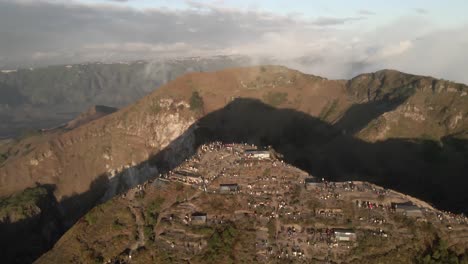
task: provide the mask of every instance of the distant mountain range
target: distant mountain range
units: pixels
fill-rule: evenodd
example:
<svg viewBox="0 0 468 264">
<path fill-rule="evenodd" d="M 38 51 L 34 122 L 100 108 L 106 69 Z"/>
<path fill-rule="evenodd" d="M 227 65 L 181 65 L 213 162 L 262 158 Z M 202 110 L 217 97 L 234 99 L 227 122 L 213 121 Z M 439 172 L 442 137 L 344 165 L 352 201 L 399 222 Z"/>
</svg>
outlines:
<svg viewBox="0 0 468 264">
<path fill-rule="evenodd" d="M 35 129 L 54 127 L 66 122 L 75 117 L 81 112 L 94 105 L 105 105 L 117 107 L 123 107 L 146 95 L 176 77 L 189 72 L 212 71 L 231 67 L 246 66 L 250 64 L 250 60 L 244 57 L 223 56 L 201 58 L 169 59 L 157 61 L 143 61 L 112 63 L 91 63 L 11 70 L 0 70 L 0 137 L 15 137 Z"/>
<path fill-rule="evenodd" d="M 116 112 L 110 111 L 101 115 L 95 115 L 99 107 L 79 117 L 76 126 L 26 134 L 16 140 L 0 145 L 0 196 L 20 195 L 26 188 L 43 188 L 51 201 L 45 210 L 57 215 L 55 229 L 48 227 L 46 234 L 56 234 L 50 230 L 65 230 L 95 205 L 175 167 L 192 156 L 200 145 L 214 141 L 256 144 L 260 146 L 271 146 L 284 157 L 285 161 L 317 177 L 337 181 L 364 180 L 414 196 L 432 204 L 437 208 L 457 212 L 467 212 L 468 138 L 468 86 L 424 76 L 416 76 L 392 70 L 386 70 L 360 75 L 350 80 L 330 80 L 278 66 L 261 66 L 229 69 L 210 73 L 196 71 L 179 77 L 134 103 Z M 23 214 L 18 214 L 10 207 L 4 207 L 4 219 L 14 219 L 23 223 L 33 215 L 40 219 L 41 210 L 22 210 Z M 98 97 L 99 90 L 90 89 L 86 98 Z M 87 100 L 76 96 L 75 102 L 83 104 Z M 94 81 L 99 83 L 100 77 L 93 73 Z M 18 97 L 18 106 L 26 99 Z M 45 229 L 34 221 L 38 230 Z M 117 95 L 115 102 L 123 98 Z M 28 193 L 27 197 L 37 197 Z"/>
</svg>

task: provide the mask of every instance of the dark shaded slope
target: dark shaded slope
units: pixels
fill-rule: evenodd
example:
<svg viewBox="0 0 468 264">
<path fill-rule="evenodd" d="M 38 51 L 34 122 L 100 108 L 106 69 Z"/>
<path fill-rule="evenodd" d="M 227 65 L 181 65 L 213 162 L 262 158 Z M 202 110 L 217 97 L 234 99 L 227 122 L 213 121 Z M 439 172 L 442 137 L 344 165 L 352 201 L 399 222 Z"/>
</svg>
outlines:
<svg viewBox="0 0 468 264">
<path fill-rule="evenodd" d="M 410 139 L 391 139 L 375 143 L 366 142 L 345 134 L 336 127 L 304 113 L 289 109 L 277 109 L 252 99 L 237 99 L 224 108 L 201 118 L 194 128 L 198 145 L 213 141 L 248 143 L 260 145 L 270 145 L 283 155 L 286 161 L 316 176 L 332 180 L 364 180 L 403 192 L 434 204 L 436 207 L 456 212 L 468 212 L 465 202 L 468 198 L 465 187 L 468 182 L 468 167 L 466 163 L 468 156 L 468 142 L 458 139 L 446 138 L 443 145 L 430 140 Z M 151 161 L 160 167 L 164 167 L 166 158 L 171 155 L 178 155 L 174 150 L 186 136 L 182 135 L 164 150 L 155 156 Z M 178 157 L 181 161 L 189 157 Z"/>
<path fill-rule="evenodd" d="M 354 104 L 338 121 L 335 125 L 339 128 L 350 134 L 355 134 L 368 125 L 368 123 L 386 112 L 392 111 L 407 100 L 411 96 L 415 93 L 420 81 L 424 77 L 407 74 L 391 70 L 384 70 L 373 73 L 360 75 L 350 80 L 346 84 L 347 94 L 352 97 L 359 104 Z"/>
<path fill-rule="evenodd" d="M 96 205 L 100 200 L 104 191 L 107 180 L 107 176 L 99 176 L 90 186 L 89 191 L 78 195 L 67 197 L 60 202 L 57 201 L 53 194 L 55 187 L 54 185 L 39 185 L 34 188 L 27 189 L 22 193 L 6 198 L 0 200 L 1 207 L 0 216 L 0 258 L 3 263 L 31 263 L 39 257 L 45 252 L 51 249 L 55 243 L 76 221 L 80 217 L 88 212 L 93 206 L 85 206 L 92 204 Z M 63 208 L 67 208 L 71 214 L 65 214 Z M 4 206 L 6 202 L 10 205 L 8 207 Z M 13 223 L 11 218 L 16 218 Z"/>
<path fill-rule="evenodd" d="M 254 99 L 239 98 L 226 106 L 203 117 L 172 143 L 149 160 L 128 169 L 130 170 L 150 164 L 158 167 L 160 173 L 169 170 L 194 154 L 189 152 L 185 155 L 180 152 L 180 146 L 187 143 L 186 138 L 194 134 L 196 138 L 195 146 L 185 146 L 196 148 L 202 144 L 214 141 L 248 143 L 260 145 L 270 145 L 284 156 L 284 160 L 316 176 L 332 180 L 364 180 L 403 192 L 433 203 L 436 207 L 457 212 L 468 212 L 465 202 L 468 198 L 465 188 L 468 181 L 466 177 L 468 170 L 466 162 L 468 155 L 468 143 L 462 139 L 446 138 L 441 146 L 433 141 L 410 139 L 393 139 L 375 143 L 366 142 L 345 134 L 341 130 L 310 115 L 290 109 L 277 109 Z M 91 207 L 82 205 L 96 204 L 106 191 L 106 186 L 111 185 L 113 181 L 120 181 L 118 174 L 109 181 L 106 176 L 99 177 L 86 193 L 68 198 L 61 202 L 59 208 L 68 212 L 76 212 L 73 217 L 67 217 L 66 227 L 70 226 Z M 2 228 L 15 231 L 10 235 L 3 238 L 8 240 L 20 231 L 18 223 L 11 224 L 5 223 Z M 169 157 L 180 162 L 169 166 L 167 161 Z M 125 192 L 130 186 L 124 186 L 120 191 Z M 32 230 L 31 234 L 37 235 L 37 230 Z M 26 249 L 20 253 L 27 254 L 29 249 Z M 128 171 L 123 171 L 119 175 L 126 175 Z M 4 257 L 13 258 L 7 252 Z M 43 252 L 49 247 L 45 247 L 39 252 Z M 33 255 L 38 256 L 37 251 Z"/>
<path fill-rule="evenodd" d="M 74 213 L 66 216 L 68 223 L 72 223 L 98 202 L 111 185 L 123 192 L 129 188 L 121 178 L 132 177 L 138 179 L 143 167 L 156 164 L 160 174 L 195 154 L 193 150 L 201 144 L 217 140 L 229 143 L 236 142 L 247 142 L 259 145 L 271 145 L 284 155 L 284 159 L 316 176 L 336 180 L 366 180 L 407 193 L 433 203 L 438 207 L 464 213 L 468 210 L 464 202 L 468 198 L 465 192 L 466 178 L 467 142 L 450 136 L 439 143 L 427 140 L 411 139 L 394 139 L 371 143 L 357 139 L 343 130 L 351 131 L 363 126 L 382 113 L 382 109 L 394 109 L 415 91 L 414 81 L 421 77 L 410 77 L 409 83 L 384 76 L 383 85 L 365 84 L 355 86 L 351 91 L 356 91 L 360 104 L 346 111 L 336 125 L 332 125 L 306 113 L 290 109 L 277 109 L 254 99 L 241 98 L 224 105 L 241 91 L 240 96 L 262 98 L 269 90 L 242 90 L 242 83 L 249 81 L 246 75 L 251 74 L 251 80 L 257 80 L 258 74 L 267 75 L 270 69 L 265 72 L 246 70 L 211 74 L 194 74 L 186 78 L 182 78 L 132 107 L 78 129 L 75 137 L 61 137 L 50 144 L 62 151 L 58 157 L 64 161 L 79 164 L 68 171 L 67 187 L 88 179 L 96 179 L 102 172 L 89 170 L 79 175 L 81 167 L 98 168 L 94 163 L 103 163 L 99 157 L 104 153 L 101 147 L 114 144 L 119 145 L 123 161 L 130 163 L 130 151 L 141 152 L 145 149 L 144 139 L 160 132 L 151 130 L 158 119 L 147 119 L 158 114 L 151 106 L 160 99 L 175 98 L 187 101 L 193 91 L 198 91 L 204 101 L 204 111 L 208 114 L 200 119 L 167 147 L 146 161 L 147 157 L 137 160 L 138 165 L 125 169 L 107 182 L 108 174 L 83 196 L 73 196 L 61 204 L 62 210 Z M 307 93 L 317 95 L 316 87 L 300 85 L 307 82 L 303 75 L 286 75 L 287 79 L 299 78 L 298 84 L 277 88 L 268 88 L 277 93 L 299 87 L 297 94 L 304 97 Z M 79 148 L 78 155 L 67 158 L 62 150 L 64 143 L 75 139 L 79 142 L 72 146 Z M 308 111 L 307 107 L 316 105 L 324 99 L 320 96 L 315 96 L 300 108 L 291 103 L 281 105 Z M 139 142 L 130 132 L 137 129 L 149 132 L 140 134 Z M 194 111 L 187 109 L 184 114 L 190 116 L 194 115 Z M 42 172 L 36 168 L 35 177 L 40 177 Z M 366 99 L 368 93 L 380 95 L 371 96 L 372 101 Z M 14 179 L 22 177 L 15 169 Z M 323 90 L 329 91 L 334 86 L 324 86 Z M 357 107 L 357 113 L 370 113 L 362 117 L 355 113 Z M 143 125 L 139 124 L 145 120 L 150 120 Z M 352 122 L 355 118 L 359 119 L 357 123 Z M 97 150 L 91 153 L 95 145 Z M 83 133 L 88 130 L 94 133 Z M 60 176 L 67 175 L 62 171 Z M 118 127 L 126 128 L 119 131 Z"/>
</svg>

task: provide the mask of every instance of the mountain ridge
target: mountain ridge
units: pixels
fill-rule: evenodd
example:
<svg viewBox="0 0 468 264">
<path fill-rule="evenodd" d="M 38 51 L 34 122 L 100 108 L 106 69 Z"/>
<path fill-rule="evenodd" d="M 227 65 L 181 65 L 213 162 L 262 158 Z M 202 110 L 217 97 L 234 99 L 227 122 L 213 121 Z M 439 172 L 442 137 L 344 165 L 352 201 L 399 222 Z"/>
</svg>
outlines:
<svg viewBox="0 0 468 264">
<path fill-rule="evenodd" d="M 36 263 L 81 261 L 85 262 L 96 261 L 108 263 L 129 262 L 165 262 L 218 263 L 247 261 L 251 263 L 300 263 L 312 261 L 318 263 L 393 263 L 395 260 L 391 253 L 398 252 L 399 261 L 420 263 L 437 241 L 443 241 L 452 259 L 466 259 L 466 236 L 468 219 L 461 215 L 455 215 L 437 210 L 421 200 L 366 182 L 328 182 L 312 177 L 306 172 L 276 158 L 277 153 L 273 148 L 267 151 L 269 158 L 261 150 L 261 156 L 254 156 L 259 147 L 248 144 L 225 144 L 221 142 L 213 142 L 199 147 L 194 155 L 184 161 L 176 168 L 131 189 L 95 208 L 78 221 L 59 241 L 54 248 L 39 258 Z M 339 240 L 336 231 L 354 234 L 355 238 Z M 223 245 L 229 238 L 223 231 L 227 225 L 235 242 Z M 226 193 L 222 188 L 227 182 L 236 190 Z M 412 208 L 406 214 L 401 212 L 400 206 Z M 217 239 L 217 230 L 222 231 L 221 239 Z"/>
<path fill-rule="evenodd" d="M 463 187 L 468 145 L 462 133 L 466 130 L 466 97 L 460 95 L 466 90 L 466 86 L 454 91 L 451 82 L 427 80 L 423 77 L 407 75 L 409 79 L 391 78 L 385 75 L 363 75 L 350 84 L 342 80 L 335 81 L 305 74 L 279 66 L 248 67 L 208 73 L 192 73 L 180 77 L 133 104 L 113 113 L 68 131 L 58 130 L 30 136 L 0 148 L 8 156 L 0 166 L 0 194 L 4 196 L 20 192 L 25 188 L 43 184 L 54 186 L 53 195 L 66 219 L 61 220 L 65 230 L 95 205 L 174 167 L 193 155 L 199 145 L 218 140 L 225 142 L 247 142 L 262 146 L 271 145 L 285 156 L 286 161 L 316 176 L 337 180 L 366 180 L 424 199 L 439 208 L 462 212 L 467 210 L 463 203 L 466 194 Z M 452 129 L 451 118 L 461 111 L 465 111 Z M 434 114 L 428 108 L 438 105 Z M 368 94 L 373 94 L 374 100 L 368 100 Z M 446 179 L 439 176 L 448 171 Z M 428 130 L 428 124 L 436 127 Z"/>
<path fill-rule="evenodd" d="M 256 84 L 248 83 L 246 79 L 250 79 L 249 82 L 258 81 L 262 82 L 262 80 L 255 80 L 262 72 L 262 67 L 255 67 L 251 68 L 247 68 L 239 69 L 240 72 L 235 72 L 238 70 L 228 70 L 216 73 L 195 73 L 189 74 L 179 78 L 173 82 L 161 88 L 161 91 L 167 92 L 167 95 L 163 95 L 171 98 L 168 102 L 170 107 L 178 107 L 176 106 L 170 105 L 175 103 L 169 101 L 172 100 L 178 101 L 179 107 L 187 107 L 192 90 L 197 90 L 197 87 L 193 87 L 193 84 L 190 84 L 192 78 L 198 78 L 200 75 L 200 83 L 196 84 L 201 87 L 206 85 L 203 80 L 203 76 L 209 76 L 212 74 L 217 78 L 228 78 L 228 80 L 221 80 L 229 87 L 224 87 L 223 91 L 215 91 L 219 94 L 225 94 L 224 98 L 220 100 L 219 95 L 213 93 L 203 97 L 204 103 L 203 110 L 205 113 L 209 113 L 221 107 L 230 99 L 229 94 L 234 98 L 236 93 L 243 89 L 246 94 L 246 98 L 250 96 L 259 98 L 270 103 L 276 104 L 273 99 L 279 99 L 277 98 L 269 98 L 270 93 L 266 92 L 266 95 L 257 95 L 259 94 L 254 86 Z M 304 104 L 300 102 L 293 108 L 309 113 L 314 116 L 319 116 L 327 104 L 322 101 L 326 101 L 327 96 L 330 103 L 337 99 L 339 101 L 334 105 L 339 110 L 333 109 L 324 114 L 331 116 L 331 117 L 326 116 L 327 119 L 337 115 L 349 106 L 351 105 L 351 103 L 346 96 L 339 95 L 345 88 L 340 80 L 337 82 L 320 79 L 318 80 L 314 80 L 312 89 L 314 89 L 311 94 L 321 92 L 320 96 L 313 97 L 310 99 L 318 101 L 318 106 L 309 106 L 309 109 L 305 108 Z M 155 102 L 158 98 L 160 96 L 158 90 L 152 94 L 140 100 L 134 105 L 125 108 L 115 114 L 101 119 L 101 124 L 110 123 L 117 128 L 121 128 L 125 125 L 123 121 L 139 104 L 143 108 L 150 108 L 154 106 Z M 74 131 L 66 132 L 59 136 L 58 141 L 52 144 L 60 146 L 64 144 L 64 141 L 73 141 L 73 134 L 88 133 L 97 133 L 103 135 L 102 132 L 107 133 L 110 131 L 106 128 L 111 126 L 107 124 L 105 125 L 97 125 L 103 127 L 101 128 L 91 125 L 87 125 Z M 186 127 L 195 121 L 190 118 L 195 118 L 196 114 L 190 111 L 183 111 L 189 121 L 185 126 Z M 287 101 L 283 102 L 280 101 L 280 105 L 287 108 L 294 105 L 296 102 Z M 330 87 L 322 88 L 316 82 L 330 82 Z M 151 118 L 151 113 L 146 117 L 144 113 L 140 113 L 139 119 Z M 158 144 L 162 145 L 169 144 L 167 139 L 164 144 L 147 141 L 147 144 L 152 145 Z M 290 86 L 300 90 L 305 83 L 299 83 L 294 86 Z M 299 72 L 295 71 L 291 71 L 292 79 L 297 78 Z M 175 116 L 168 115 L 172 118 L 183 120 L 176 112 Z M 286 71 L 286 68 L 279 68 L 273 67 L 273 69 L 281 71 Z M 273 97 L 277 96 L 281 97 L 280 91 L 272 94 Z M 223 76 L 216 77 L 217 73 L 228 73 Z M 43 158 L 51 154 L 46 151 L 42 155 Z M 5 187 L 2 188 L 0 193 L 6 193 Z M 203 96 L 205 92 L 201 89 L 198 89 Z M 303 78 L 307 78 L 309 75 L 302 75 Z M 273 83 L 267 83 L 267 85 L 276 85 Z M 95 129 L 102 130 L 100 131 L 92 131 Z M 415 78 L 425 78 L 423 77 L 412 77 Z M 170 110 L 167 106 L 165 110 Z M 145 122 L 150 126 L 150 122 Z M 2 168 L 2 172 L 4 172 L 5 168 Z M 4 181 L 2 187 L 6 185 Z M 6 176 L 2 177 L 3 181 Z M 359 76 L 355 78 L 363 78 Z M 254 77 L 249 78 L 249 75 Z M 362 76 L 369 76 L 367 75 L 359 75 Z M 249 84 L 253 87 L 248 87 Z M 8 165 L 7 163 L 2 166 Z M 234 86 L 231 84 L 237 84 Z M 290 93 L 288 96 L 291 97 Z M 341 126 L 346 127 L 346 125 Z M 230 92 L 226 91 L 231 90 Z"/>
</svg>

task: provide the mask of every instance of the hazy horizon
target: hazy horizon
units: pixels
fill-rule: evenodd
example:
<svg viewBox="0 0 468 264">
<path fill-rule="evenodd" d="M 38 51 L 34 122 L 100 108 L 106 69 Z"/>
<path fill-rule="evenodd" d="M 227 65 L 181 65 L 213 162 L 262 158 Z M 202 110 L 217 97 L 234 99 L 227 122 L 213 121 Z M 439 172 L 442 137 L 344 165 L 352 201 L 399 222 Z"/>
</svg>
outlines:
<svg viewBox="0 0 468 264">
<path fill-rule="evenodd" d="M 338 1 L 265 1 L 253 0 L 231 1 L 188 1 L 106 0 L 76 0 L 72 1 L 54 0 L 0 0 L 0 68 L 30 67 L 100 61 L 110 61 L 153 60 L 163 58 L 181 58 L 193 56 L 234 55 L 248 56 L 256 60 L 267 58 L 277 64 L 332 79 L 346 79 L 364 72 L 371 72 L 383 69 L 393 69 L 414 74 L 427 75 L 459 82 L 468 83 L 468 78 L 464 70 L 468 65 L 468 55 L 463 51 L 468 42 L 468 20 L 462 12 L 468 8 L 468 3 L 461 1 L 446 3 L 435 1 L 397 1 L 390 3 L 363 0 L 343 3 Z"/>
</svg>

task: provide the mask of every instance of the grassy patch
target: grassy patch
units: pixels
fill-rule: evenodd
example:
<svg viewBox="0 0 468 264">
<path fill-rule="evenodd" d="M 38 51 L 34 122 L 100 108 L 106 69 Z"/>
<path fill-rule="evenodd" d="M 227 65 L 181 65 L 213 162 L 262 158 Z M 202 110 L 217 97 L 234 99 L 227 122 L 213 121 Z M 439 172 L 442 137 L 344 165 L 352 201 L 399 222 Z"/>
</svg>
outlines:
<svg viewBox="0 0 468 264">
<path fill-rule="evenodd" d="M 221 210 L 225 208 L 225 204 L 223 200 L 216 197 L 217 198 L 211 198 L 209 201 L 210 206 L 214 209 L 217 210 Z"/>
<path fill-rule="evenodd" d="M 112 228 L 115 230 L 119 231 L 124 229 L 125 227 L 126 229 L 126 225 L 120 222 L 119 219 L 116 219 L 112 224 Z"/>
<path fill-rule="evenodd" d="M 190 100 L 190 109 L 193 111 L 202 111 L 204 106 L 204 102 L 203 99 L 198 92 L 199 91 L 193 91 Z"/>
<path fill-rule="evenodd" d="M 299 204 L 301 199 L 300 198 L 302 187 L 300 185 L 296 185 L 292 191 L 291 198 L 291 204 Z"/>
<path fill-rule="evenodd" d="M 162 109 L 159 102 L 159 99 L 154 99 L 151 104 L 150 108 L 150 112 L 154 114 L 158 114 L 161 110 Z"/>
<path fill-rule="evenodd" d="M 360 258 L 372 255 L 380 255 L 383 249 L 384 251 L 389 242 L 378 236 L 373 235 L 369 234 L 363 234 L 359 237 L 357 245 L 352 251 L 352 255 L 356 257 Z"/>
<path fill-rule="evenodd" d="M 1 155 L 0 153 L 0 164 L 4 163 L 8 158 L 10 156 L 6 153 L 2 153 Z"/>
<path fill-rule="evenodd" d="M 428 264 L 456 264 L 460 263 L 460 260 L 467 257 L 463 256 L 458 257 L 456 253 L 450 250 L 447 245 L 447 242 L 442 240 L 438 239 L 432 243 L 434 244 L 428 248 L 423 254 L 415 258 L 415 263 Z"/>
<path fill-rule="evenodd" d="M 184 189 L 184 185 L 182 183 L 178 182 L 174 183 L 176 184 L 176 191 L 180 191 L 179 192 L 183 190 Z"/>
<path fill-rule="evenodd" d="M 338 105 L 338 99 L 336 99 L 331 102 L 332 103 L 326 103 L 328 104 L 324 107 L 319 115 L 319 118 L 323 120 L 325 120 L 330 117 L 334 112 L 335 114 L 336 109 Z"/>
<path fill-rule="evenodd" d="M 31 129 L 23 131 L 20 135 L 16 140 L 17 142 L 30 138 L 41 135 L 40 131 L 38 130 L 29 130 Z"/>
<path fill-rule="evenodd" d="M 37 187 L 35 188 L 30 188 L 26 189 L 21 193 L 12 196 L 7 198 L 0 199 L 0 219 L 1 219 L 9 215 L 11 216 L 14 215 L 16 219 L 21 219 L 26 218 L 32 214 L 32 208 L 36 207 L 40 200 L 46 197 L 48 193 L 46 189 L 42 187 Z"/>
<path fill-rule="evenodd" d="M 147 207 L 146 210 L 146 221 L 147 225 L 155 225 L 157 221 L 161 207 L 165 200 L 163 197 L 158 196 L 152 201 L 150 203 Z"/>
<path fill-rule="evenodd" d="M 264 101 L 269 104 L 276 107 L 286 102 L 288 97 L 288 95 L 287 93 L 277 92 L 270 92 L 265 95 L 264 96 Z"/>
<path fill-rule="evenodd" d="M 239 232 L 233 224 L 228 224 L 228 225 L 217 229 L 213 234 L 208 241 L 208 246 L 206 250 L 203 258 L 206 263 L 233 263 L 234 261 L 233 251 L 235 242 Z"/>
<path fill-rule="evenodd" d="M 201 226 L 197 227 L 193 227 L 191 231 L 196 234 L 199 235 L 210 236 L 214 233 L 214 229 L 209 227 L 204 226 Z"/>
<path fill-rule="evenodd" d="M 177 258 L 174 254 L 169 251 L 165 250 L 158 250 L 158 254 L 155 254 L 154 259 L 154 263 L 178 263 L 180 262 L 177 262 Z"/>
<path fill-rule="evenodd" d="M 89 224 L 87 225 L 92 225 L 96 223 L 97 219 L 97 217 L 94 211 L 96 210 L 94 209 L 92 210 L 85 215 L 85 221 Z"/>
<path fill-rule="evenodd" d="M 271 241 L 274 241 L 275 239 L 277 230 L 276 229 L 276 225 L 274 220 L 270 220 L 267 225 L 269 237 Z"/>
<path fill-rule="evenodd" d="M 144 226 L 144 233 L 146 240 L 153 241 L 154 241 L 155 238 L 154 233 L 154 226 L 152 225 L 148 225 Z"/>
</svg>

